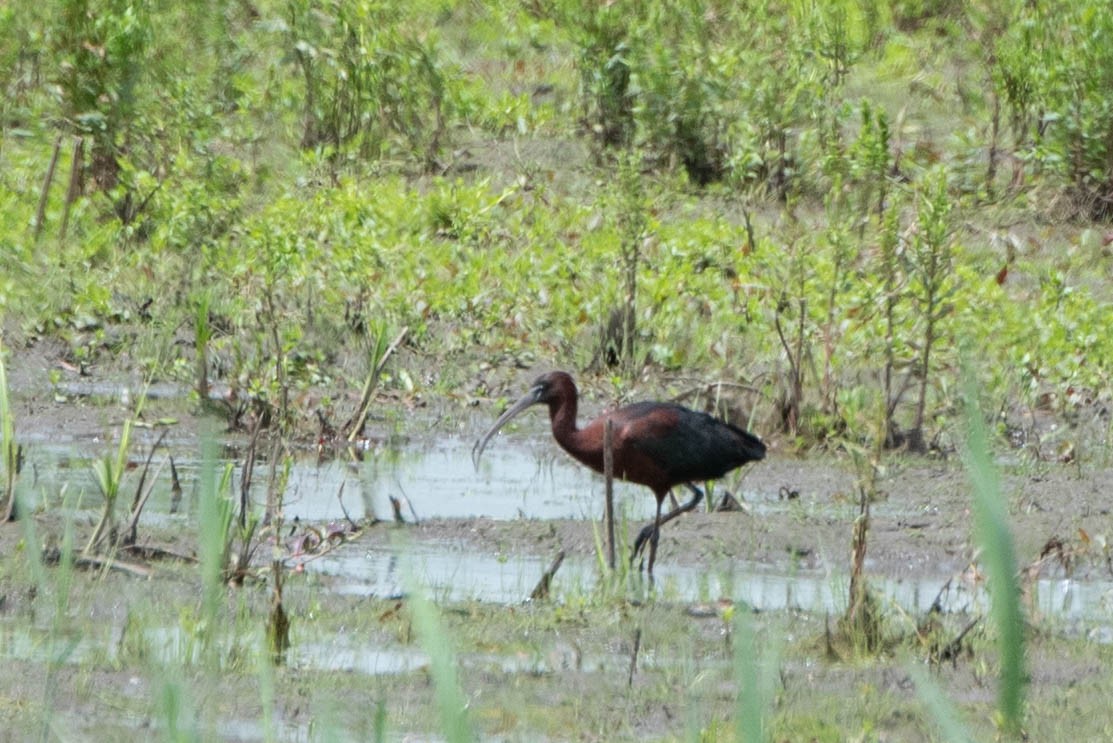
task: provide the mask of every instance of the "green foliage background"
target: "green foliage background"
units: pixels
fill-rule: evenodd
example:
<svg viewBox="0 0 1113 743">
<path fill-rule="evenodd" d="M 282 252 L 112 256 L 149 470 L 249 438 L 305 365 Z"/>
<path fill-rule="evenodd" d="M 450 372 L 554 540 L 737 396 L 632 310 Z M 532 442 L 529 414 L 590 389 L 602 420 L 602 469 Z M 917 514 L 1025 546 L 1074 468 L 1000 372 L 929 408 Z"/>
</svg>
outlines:
<svg viewBox="0 0 1113 743">
<path fill-rule="evenodd" d="M 410 327 L 409 343 L 437 370 L 428 383 L 444 392 L 485 362 L 528 359 L 583 371 L 592 363 L 601 326 L 622 300 L 622 201 L 615 174 L 622 151 L 637 156 L 648 200 L 637 282 L 637 368 L 692 372 L 758 383 L 769 419 L 776 422 L 791 349 L 774 331 L 779 322 L 800 340 L 805 434 L 875 437 L 882 359 L 897 378 L 923 382 L 929 435 L 952 413 L 958 335 L 981 349 L 975 369 L 992 404 L 1041 404 L 1066 415 L 1078 402 L 1108 399 L 1113 358 L 1105 241 L 1113 202 L 1112 12 L 1106 2 L 832 2 L 549 1 L 235 0 L 201 3 L 123 0 L 45 0 L 0 8 L 0 301 L 7 331 L 22 342 L 62 338 L 76 363 L 115 358 L 159 378 L 193 379 L 191 330 L 198 306 L 209 307 L 212 375 L 265 398 L 280 384 L 327 388 L 349 380 L 343 356 L 383 326 Z M 900 426 L 914 425 L 913 394 L 896 406 Z"/>
</svg>

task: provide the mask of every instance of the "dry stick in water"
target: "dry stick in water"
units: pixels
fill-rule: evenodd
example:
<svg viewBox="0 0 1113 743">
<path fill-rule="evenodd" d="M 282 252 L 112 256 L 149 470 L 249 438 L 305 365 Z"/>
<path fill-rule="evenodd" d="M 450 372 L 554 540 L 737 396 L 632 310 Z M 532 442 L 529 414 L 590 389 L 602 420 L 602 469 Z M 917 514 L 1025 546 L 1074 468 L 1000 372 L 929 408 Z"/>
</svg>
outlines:
<svg viewBox="0 0 1113 743">
<path fill-rule="evenodd" d="M 126 537 L 121 541 L 121 545 L 134 545 L 137 541 L 137 524 L 143 509 L 153 489 L 153 485 L 149 488 L 144 488 L 155 452 L 162 443 L 168 432 L 164 427 L 155 443 L 151 448 L 145 462 L 136 491 L 128 521 L 121 533 Z M 159 472 L 155 472 L 156 481 Z"/>
<path fill-rule="evenodd" d="M 633 679 L 637 666 L 637 660 L 640 648 L 641 634 L 641 628 L 639 627 L 635 629 L 634 642 L 632 651 L 628 677 L 628 686 L 632 686 Z"/>
<path fill-rule="evenodd" d="M 153 571 L 145 566 L 120 560 L 112 557 L 93 555 L 82 555 L 73 557 L 74 567 L 104 569 L 111 569 L 130 574 L 142 578 L 149 578 L 153 575 Z"/>
<path fill-rule="evenodd" d="M 615 568 L 615 551 L 614 505 L 613 486 L 614 473 L 613 456 L 613 421 L 608 418 L 605 423 L 604 432 L 604 464 L 605 486 L 605 524 L 607 539 L 607 561 L 609 569 L 613 572 Z"/>
<path fill-rule="evenodd" d="M 343 494 L 346 481 L 342 481 L 339 487 L 337 495 L 337 499 L 345 519 L 353 530 L 358 529 L 358 525 L 356 523 L 351 517 L 343 502 Z"/>
<path fill-rule="evenodd" d="M 401 481 L 395 476 L 395 482 L 400 494 L 396 499 L 392 496 L 390 497 L 392 501 L 392 506 L 394 505 L 393 501 L 397 499 L 398 503 L 396 510 L 396 519 L 401 523 L 405 523 L 404 519 L 401 514 L 401 506 L 405 505 L 411 515 L 413 524 L 419 524 L 420 520 L 411 500 L 406 493 Z"/>
<path fill-rule="evenodd" d="M 177 514 L 183 491 L 172 455 L 169 460 L 171 471 L 171 491 L 170 514 Z"/>
<path fill-rule="evenodd" d="M 545 599 L 549 596 L 552 579 L 564 560 L 565 556 L 564 550 L 560 550 L 531 593 L 530 600 L 541 600 Z"/>
<path fill-rule="evenodd" d="M 392 508 L 393 516 L 394 521 L 399 524 L 406 524 L 405 520 L 402 514 L 402 504 L 401 499 L 389 494 L 388 498 Z"/>
</svg>

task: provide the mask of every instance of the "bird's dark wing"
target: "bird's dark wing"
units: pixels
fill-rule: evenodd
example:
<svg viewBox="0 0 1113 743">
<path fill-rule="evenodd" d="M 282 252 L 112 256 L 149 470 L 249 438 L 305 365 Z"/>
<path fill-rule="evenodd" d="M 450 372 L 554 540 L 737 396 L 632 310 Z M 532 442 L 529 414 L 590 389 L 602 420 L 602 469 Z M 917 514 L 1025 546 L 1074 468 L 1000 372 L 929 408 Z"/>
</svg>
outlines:
<svg viewBox="0 0 1113 743">
<path fill-rule="evenodd" d="M 627 445 L 643 453 L 666 472 L 670 481 L 675 483 L 715 479 L 748 462 L 763 459 L 766 447 L 758 438 L 738 427 L 715 418 L 705 413 L 694 411 L 676 404 L 650 402 L 631 405 L 621 409 L 623 428 L 621 435 Z"/>
</svg>

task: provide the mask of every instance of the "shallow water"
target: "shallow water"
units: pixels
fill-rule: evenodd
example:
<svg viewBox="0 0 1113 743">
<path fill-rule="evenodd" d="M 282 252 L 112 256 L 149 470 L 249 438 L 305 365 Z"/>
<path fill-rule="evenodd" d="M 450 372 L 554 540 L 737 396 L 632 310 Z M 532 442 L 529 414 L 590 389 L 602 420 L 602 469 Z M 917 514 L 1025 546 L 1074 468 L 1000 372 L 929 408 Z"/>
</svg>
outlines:
<svg viewBox="0 0 1113 743">
<path fill-rule="evenodd" d="M 390 497 L 402 498 L 405 520 L 485 517 L 497 520 L 598 519 L 602 508 L 603 480 L 559 451 L 545 432 L 501 436 L 491 442 L 477 470 L 471 459 L 471 439 L 446 434 L 420 443 L 382 444 L 354 456 L 344 451 L 321 463 L 308 454 L 290 461 L 284 498 L 286 519 L 312 523 L 339 522 L 345 517 L 393 519 Z M 548 558 L 483 550 L 461 544 L 382 539 L 382 532 L 375 532 L 305 564 L 307 569 L 329 577 L 334 592 L 381 597 L 404 595 L 412 585 L 422 585 L 435 598 L 511 603 L 525 600 L 548 563 Z M 791 609 L 823 613 L 841 611 L 847 591 L 847 576 L 793 568 L 787 560 L 781 566 L 740 562 L 689 568 L 658 562 L 658 594 L 684 602 L 730 598 L 763 611 Z M 809 508 L 850 524 L 856 507 L 831 495 L 846 489 L 843 476 L 823 465 L 773 462 L 746 469 L 740 479 L 745 502 L 758 518 L 788 518 L 794 509 Z M 92 467 L 95 457 L 114 456 L 113 442 L 94 441 L 54 443 L 39 440 L 27 447 L 27 462 L 20 486 L 32 502 L 63 503 L 90 510 L 101 507 Z M 141 524 L 190 524 L 196 512 L 201 464 L 195 443 L 172 442 L 168 446 L 184 492 L 175 515 L 167 457 L 161 448 L 153 458 L 148 482 L 156 483 Z M 1113 582 L 1060 579 L 1039 580 L 1031 607 L 1042 614 L 1077 621 L 1108 618 L 1113 602 Z M 907 581 L 873 579 L 882 599 L 918 615 L 929 609 L 950 575 L 932 575 Z M 597 579 L 593 554 L 570 554 L 555 578 L 554 594 L 591 591 Z M 643 487 L 616 482 L 616 500 L 624 516 L 635 523 L 651 518 L 655 502 Z M 965 590 L 953 587 L 941 597 L 945 611 L 980 612 L 988 606 L 983 589 L 979 586 Z M 233 497 L 238 497 L 242 456 L 229 443 L 217 471 L 230 463 Z M 144 460 L 133 456 L 122 490 L 122 502 L 131 503 Z M 264 501 L 270 467 L 260 459 L 255 471 L 251 497 L 258 505 Z M 896 499 L 874 506 L 876 514 L 915 516 L 915 507 Z M 811 490 L 807 505 L 782 499 L 784 484 L 801 482 Z M 156 441 L 157 432 L 143 428 L 135 431 L 136 452 Z"/>
<path fill-rule="evenodd" d="M 500 603 L 525 602 L 550 561 L 532 556 L 494 554 L 452 544 L 409 543 L 400 541 L 368 547 L 352 546 L 307 563 L 306 569 L 330 578 L 331 590 L 341 594 L 387 598 L 404 596 L 415 584 L 440 601 L 476 600 Z M 845 609 L 850 577 L 813 570 L 794 570 L 738 561 L 712 567 L 691 567 L 657 563 L 655 592 L 667 599 L 686 603 L 730 600 L 763 612 L 790 610 L 835 615 Z M 943 575 L 909 580 L 870 577 L 870 584 L 882 602 L 915 616 L 923 616 L 937 600 L 946 613 L 985 614 L 990 602 L 983 584 L 970 585 Z M 1071 621 L 1107 621 L 1113 604 L 1113 582 L 1064 579 L 1039 579 L 1029 608 L 1045 616 Z M 592 591 L 599 577 L 594 559 L 589 556 L 568 555 L 553 580 L 552 593 L 556 598 Z"/>
<path fill-rule="evenodd" d="M 471 442 L 460 438 L 443 438 L 425 445 L 396 448 L 381 446 L 359 453 L 360 461 L 342 450 L 334 457 L 320 462 L 310 452 L 294 458 L 289 465 L 284 498 L 286 516 L 312 522 L 342 519 L 346 511 L 354 520 L 372 516 L 388 520 L 392 518 L 391 496 L 409 503 L 403 510 L 406 519 L 485 517 L 501 520 L 521 518 L 538 519 L 593 518 L 601 502 L 602 480 L 551 447 L 534 448 L 531 442 L 487 451 L 477 470 L 471 460 Z M 47 444 L 42 442 L 27 447 L 23 496 L 38 504 L 42 498 L 62 500 L 59 493 L 68 493 L 75 504 L 94 509 L 102 502 L 93 472 L 95 459 L 116 456 L 113 442 L 88 441 Z M 180 508 L 187 513 L 196 508 L 201 463 L 195 446 L 188 449 L 172 444 L 168 446 L 183 490 Z M 152 458 L 150 481 L 156 483 L 145 512 L 167 514 L 172 508 L 170 468 L 162 449 Z M 653 500 L 643 489 L 617 482 L 619 498 L 631 495 L 632 514 L 644 519 L 652 515 Z M 251 490 L 254 502 L 263 504 L 270 474 L 270 465 L 262 455 L 256 461 Z M 129 502 L 146 460 L 132 456 L 122 490 Z M 218 473 L 230 462 L 233 467 L 231 481 L 237 493 L 242 477 L 242 456 L 226 450 L 228 458 L 217 461 Z M 137 438 L 149 438 L 149 430 Z"/>
</svg>

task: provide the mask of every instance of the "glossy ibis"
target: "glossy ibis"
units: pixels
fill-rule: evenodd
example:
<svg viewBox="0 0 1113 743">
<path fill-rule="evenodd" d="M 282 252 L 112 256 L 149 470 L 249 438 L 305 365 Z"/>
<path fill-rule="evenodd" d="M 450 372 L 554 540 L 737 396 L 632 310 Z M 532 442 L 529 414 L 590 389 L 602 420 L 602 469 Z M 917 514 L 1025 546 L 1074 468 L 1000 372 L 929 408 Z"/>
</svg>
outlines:
<svg viewBox="0 0 1113 743">
<path fill-rule="evenodd" d="M 476 465 L 488 442 L 503 425 L 530 406 L 543 404 L 548 406 L 554 438 L 562 448 L 580 462 L 599 472 L 604 470 L 604 429 L 607 418 L 613 422 L 612 445 L 614 474 L 621 479 L 650 487 L 657 500 L 656 519 L 640 532 L 635 542 L 631 560 L 635 559 L 649 541 L 648 573 L 651 579 L 660 527 L 680 515 L 695 508 L 704 495 L 694 482 L 715 479 L 748 462 L 763 459 L 767 448 L 757 437 L 734 425 L 674 403 L 656 402 L 634 403 L 603 414 L 580 429 L 576 423 L 578 396 L 573 379 L 566 373 L 557 371 L 536 378 L 527 393 L 498 418 L 491 428 L 473 447 L 473 460 Z M 691 500 L 662 516 L 662 505 L 671 488 L 684 483 L 693 493 Z"/>
</svg>

